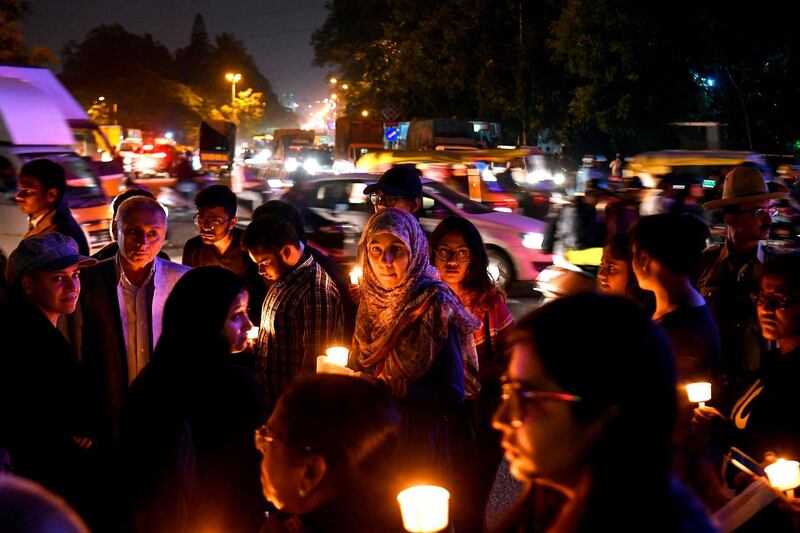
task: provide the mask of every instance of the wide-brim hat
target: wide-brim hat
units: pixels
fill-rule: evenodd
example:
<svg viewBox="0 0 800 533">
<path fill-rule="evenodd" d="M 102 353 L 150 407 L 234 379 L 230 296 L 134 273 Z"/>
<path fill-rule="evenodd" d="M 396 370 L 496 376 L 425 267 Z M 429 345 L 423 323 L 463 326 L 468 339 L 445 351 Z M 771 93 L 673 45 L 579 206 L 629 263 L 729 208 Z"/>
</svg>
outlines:
<svg viewBox="0 0 800 533">
<path fill-rule="evenodd" d="M 22 240 L 18 246 L 9 256 L 6 268 L 6 278 L 11 285 L 15 284 L 26 275 L 42 271 L 57 271 L 75 265 L 80 268 L 96 264 L 98 260 L 80 254 L 77 243 L 71 237 L 56 233 L 32 236 Z"/>
<path fill-rule="evenodd" d="M 737 167 L 727 174 L 724 180 L 722 198 L 704 203 L 703 209 L 715 209 L 727 206 L 756 201 L 783 198 L 788 197 L 788 188 L 774 181 L 777 190 L 771 192 L 762 174 L 754 167 Z"/>
</svg>

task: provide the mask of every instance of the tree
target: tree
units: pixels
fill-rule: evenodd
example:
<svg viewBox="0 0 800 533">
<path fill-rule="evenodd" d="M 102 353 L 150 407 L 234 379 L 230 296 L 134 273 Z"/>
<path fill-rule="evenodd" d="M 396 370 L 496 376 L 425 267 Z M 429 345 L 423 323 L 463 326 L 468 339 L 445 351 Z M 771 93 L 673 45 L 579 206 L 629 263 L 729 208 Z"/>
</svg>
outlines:
<svg viewBox="0 0 800 533">
<path fill-rule="evenodd" d="M 205 80 L 209 68 L 210 58 L 213 51 L 213 48 L 210 42 L 202 14 L 197 13 L 194 19 L 189 43 L 186 47 L 175 50 L 175 62 L 180 81 L 190 84 L 199 85 Z"/>
<path fill-rule="evenodd" d="M 25 43 L 22 34 L 22 21 L 30 14 L 30 8 L 27 2 L 19 0 L 0 0 L 0 63 L 39 66 L 40 65 L 57 63 L 57 59 L 54 54 L 44 47 L 35 47 L 30 51 Z"/>
</svg>

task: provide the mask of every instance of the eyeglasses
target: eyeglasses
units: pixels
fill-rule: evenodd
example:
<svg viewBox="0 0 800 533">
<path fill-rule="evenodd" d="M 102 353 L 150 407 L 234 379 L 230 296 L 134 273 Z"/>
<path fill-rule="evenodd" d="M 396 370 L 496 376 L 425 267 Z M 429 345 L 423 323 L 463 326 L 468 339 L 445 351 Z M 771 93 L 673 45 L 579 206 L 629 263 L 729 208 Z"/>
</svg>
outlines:
<svg viewBox="0 0 800 533">
<path fill-rule="evenodd" d="M 270 427 L 267 422 L 255 431 L 255 445 L 257 449 L 263 453 L 266 453 L 267 446 L 276 442 L 281 442 L 291 448 L 299 452 L 306 454 L 312 453 L 312 449 L 310 446 L 306 446 L 293 443 L 287 438 L 279 435 Z"/>
<path fill-rule="evenodd" d="M 377 193 L 372 193 L 369 197 L 371 202 L 374 206 L 393 207 L 397 202 L 399 198 L 398 196 L 394 196 Z"/>
<path fill-rule="evenodd" d="M 228 223 L 231 219 L 224 219 L 216 217 L 208 218 L 201 218 L 199 214 L 196 214 L 193 218 L 194 223 L 201 228 L 205 228 L 216 229 Z"/>
<path fill-rule="evenodd" d="M 782 310 L 787 308 L 800 302 L 800 298 L 791 298 L 781 295 L 773 294 L 762 292 L 755 292 L 750 295 L 755 305 L 762 307 L 778 310 Z"/>
<path fill-rule="evenodd" d="M 453 258 L 460 263 L 465 263 L 470 261 L 471 257 L 471 251 L 464 249 L 453 251 L 445 247 L 440 247 L 435 250 L 435 257 L 444 262 L 449 262 Z"/>
<path fill-rule="evenodd" d="M 526 416 L 525 409 L 526 405 L 547 400 L 571 403 L 575 403 L 583 401 L 582 397 L 572 394 L 554 391 L 544 391 L 532 389 L 522 383 L 509 381 L 507 377 L 503 378 L 501 397 L 504 406 L 507 410 L 507 417 L 511 426 L 515 428 L 521 427 Z"/>
<path fill-rule="evenodd" d="M 729 212 L 733 214 L 752 214 L 754 217 L 759 218 L 765 217 L 767 214 L 770 218 L 775 217 L 779 214 L 779 209 L 775 207 L 761 208 L 757 208 L 742 210 L 734 208 L 731 205 L 732 208 Z"/>
</svg>

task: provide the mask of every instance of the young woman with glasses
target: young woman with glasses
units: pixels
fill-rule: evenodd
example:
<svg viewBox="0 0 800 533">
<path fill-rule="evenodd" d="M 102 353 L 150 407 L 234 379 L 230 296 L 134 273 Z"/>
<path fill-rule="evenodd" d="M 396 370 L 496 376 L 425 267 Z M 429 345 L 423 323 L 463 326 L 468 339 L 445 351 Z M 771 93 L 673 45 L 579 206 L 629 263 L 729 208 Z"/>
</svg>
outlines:
<svg viewBox="0 0 800 533">
<path fill-rule="evenodd" d="M 488 256 L 481 235 L 472 223 L 461 217 L 449 217 L 440 223 L 429 238 L 432 260 L 442 279 L 458 296 L 469 312 L 482 321 L 482 326 L 473 335 L 478 355 L 480 392 L 475 400 L 466 402 L 463 420 L 464 426 L 461 438 L 457 441 L 463 462 L 470 465 L 469 474 L 460 486 L 467 492 L 454 500 L 454 504 L 467 503 L 464 510 L 467 515 L 462 521 L 467 522 L 467 526 L 457 525 L 459 531 L 481 531 L 483 514 L 502 455 L 498 433 L 491 427 L 491 419 L 500 402 L 500 380 L 508 361 L 505 337 L 514 321 L 505 300 L 505 295 L 494 283 L 487 272 Z M 473 432 L 474 439 L 467 438 Z"/>
<path fill-rule="evenodd" d="M 655 531 L 659 532 L 714 531 L 706 516 L 686 490 L 671 476 L 672 430 L 676 415 L 676 380 L 671 348 L 664 334 L 635 303 L 625 298 L 587 294 L 554 300 L 520 320 L 511 335 L 512 351 L 501 405 L 495 416 L 495 427 L 502 432 L 502 444 L 513 476 L 526 484 L 523 496 L 497 531 L 566 531 Z M 624 334 L 608 335 L 621 323 L 627 325 Z M 576 316 L 592 317 L 582 322 L 579 331 L 574 329 Z"/>
</svg>

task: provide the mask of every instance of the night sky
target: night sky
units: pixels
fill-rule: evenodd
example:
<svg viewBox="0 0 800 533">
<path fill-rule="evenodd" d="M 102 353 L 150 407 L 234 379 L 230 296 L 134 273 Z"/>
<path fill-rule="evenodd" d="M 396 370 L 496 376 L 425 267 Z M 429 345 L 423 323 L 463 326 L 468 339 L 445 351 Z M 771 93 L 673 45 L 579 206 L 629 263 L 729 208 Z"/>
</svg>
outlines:
<svg viewBox="0 0 800 533">
<path fill-rule="evenodd" d="M 313 51 L 310 44 L 310 34 L 323 24 L 326 16 L 325 0 L 234 0 L 28 0 L 32 12 L 25 22 L 24 35 L 28 46 L 46 46 L 59 56 L 64 44 L 71 39 L 81 41 L 90 29 L 102 24 L 120 23 L 130 32 L 140 34 L 149 33 L 172 51 L 188 44 L 193 20 L 197 11 L 203 14 L 211 41 L 217 33 L 228 31 L 243 41 L 263 74 L 271 81 L 277 94 L 289 91 L 294 92 L 298 101 L 317 99 L 326 94 L 325 77 L 327 70 L 312 67 Z"/>
</svg>

